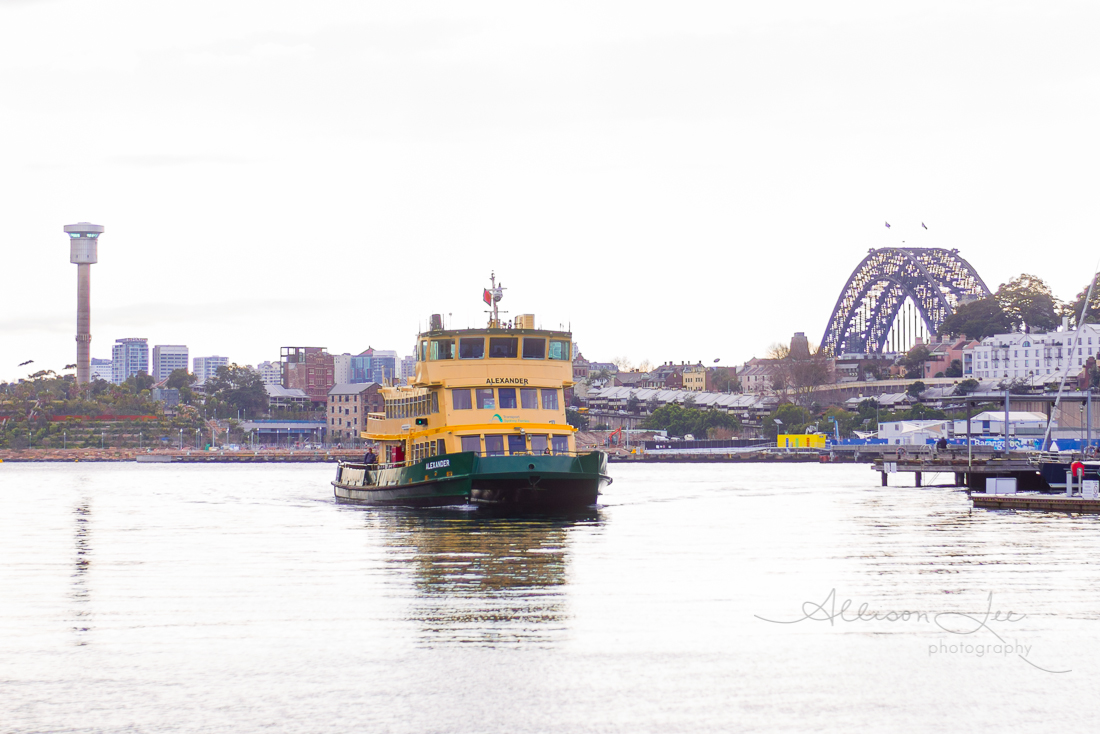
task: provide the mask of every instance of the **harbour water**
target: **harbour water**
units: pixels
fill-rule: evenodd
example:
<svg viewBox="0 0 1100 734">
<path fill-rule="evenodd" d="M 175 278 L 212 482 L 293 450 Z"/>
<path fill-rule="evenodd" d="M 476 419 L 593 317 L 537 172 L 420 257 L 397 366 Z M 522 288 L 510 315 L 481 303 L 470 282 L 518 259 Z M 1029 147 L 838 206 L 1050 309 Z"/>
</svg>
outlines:
<svg viewBox="0 0 1100 734">
<path fill-rule="evenodd" d="M 859 465 L 611 465 L 615 480 L 597 510 L 563 518 L 502 518 L 461 510 L 408 511 L 337 506 L 330 493 L 331 465 L 204 466 L 0 464 L 0 732 L 389 732 L 1014 731 L 1095 731 L 1100 647 L 1100 518 L 972 510 L 965 494 L 950 488 L 880 487 L 878 475 Z"/>
</svg>

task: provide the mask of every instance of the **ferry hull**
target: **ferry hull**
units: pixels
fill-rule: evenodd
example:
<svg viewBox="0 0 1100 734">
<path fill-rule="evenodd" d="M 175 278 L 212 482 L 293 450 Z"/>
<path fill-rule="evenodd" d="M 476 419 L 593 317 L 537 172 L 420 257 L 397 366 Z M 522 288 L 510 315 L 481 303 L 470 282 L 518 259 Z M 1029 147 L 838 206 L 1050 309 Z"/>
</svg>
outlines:
<svg viewBox="0 0 1100 734">
<path fill-rule="evenodd" d="M 359 464 L 340 464 L 336 480 L 332 482 L 337 500 L 374 505 L 421 507 L 453 505 L 470 502 L 519 510 L 565 509 L 587 507 L 595 504 L 601 488 L 611 482 L 606 472 L 608 458 L 601 451 L 579 456 L 515 456 L 479 457 L 472 453 L 451 454 L 422 461 L 407 467 L 371 469 Z"/>
<path fill-rule="evenodd" d="M 483 457 L 479 460 L 478 471 L 472 481 L 471 502 L 511 508 L 548 509 L 580 508 L 596 504 L 600 490 L 611 482 L 607 472 L 607 456 L 601 451 L 578 456 L 527 456 Z"/>
<path fill-rule="evenodd" d="M 427 507 L 465 504 L 468 500 L 476 461 L 474 454 L 464 453 L 429 459 L 406 467 L 370 468 L 360 464 L 342 463 L 338 465 L 337 476 L 333 482 L 334 496 L 339 500 L 382 506 Z"/>
</svg>

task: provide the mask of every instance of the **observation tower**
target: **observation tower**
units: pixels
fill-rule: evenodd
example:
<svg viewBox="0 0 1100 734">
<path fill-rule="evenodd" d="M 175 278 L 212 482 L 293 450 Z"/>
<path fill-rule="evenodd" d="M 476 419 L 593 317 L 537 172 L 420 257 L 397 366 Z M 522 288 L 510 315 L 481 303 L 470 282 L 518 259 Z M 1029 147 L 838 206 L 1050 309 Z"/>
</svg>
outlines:
<svg viewBox="0 0 1100 734">
<path fill-rule="evenodd" d="M 97 250 L 98 238 L 104 231 L 104 226 L 83 222 L 64 226 L 64 232 L 70 236 L 70 262 L 78 266 L 77 304 L 77 384 L 84 384 L 90 382 L 90 266 L 97 262 Z"/>
</svg>

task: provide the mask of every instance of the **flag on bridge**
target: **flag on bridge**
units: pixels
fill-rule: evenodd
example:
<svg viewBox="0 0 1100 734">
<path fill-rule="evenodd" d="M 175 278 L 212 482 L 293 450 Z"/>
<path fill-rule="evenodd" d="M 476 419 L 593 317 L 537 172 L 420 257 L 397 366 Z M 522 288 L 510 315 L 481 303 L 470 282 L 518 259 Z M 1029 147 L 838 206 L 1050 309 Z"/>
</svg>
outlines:
<svg viewBox="0 0 1100 734">
<path fill-rule="evenodd" d="M 890 228 L 891 226 L 889 222 L 885 222 L 885 226 L 886 228 Z"/>
<path fill-rule="evenodd" d="M 922 222 L 921 226 L 926 230 L 928 229 L 926 225 Z"/>
</svg>

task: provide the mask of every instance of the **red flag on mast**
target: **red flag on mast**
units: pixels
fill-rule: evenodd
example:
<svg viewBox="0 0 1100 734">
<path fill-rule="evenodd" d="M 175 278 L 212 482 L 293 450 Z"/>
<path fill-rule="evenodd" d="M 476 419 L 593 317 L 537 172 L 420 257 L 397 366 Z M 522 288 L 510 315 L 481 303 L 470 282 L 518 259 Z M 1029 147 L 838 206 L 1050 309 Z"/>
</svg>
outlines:
<svg viewBox="0 0 1100 734">
<path fill-rule="evenodd" d="M 483 289 L 483 299 L 487 305 L 492 305 L 492 293 L 487 289 Z"/>
</svg>

